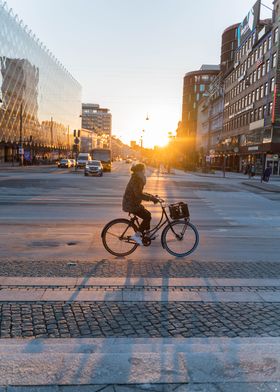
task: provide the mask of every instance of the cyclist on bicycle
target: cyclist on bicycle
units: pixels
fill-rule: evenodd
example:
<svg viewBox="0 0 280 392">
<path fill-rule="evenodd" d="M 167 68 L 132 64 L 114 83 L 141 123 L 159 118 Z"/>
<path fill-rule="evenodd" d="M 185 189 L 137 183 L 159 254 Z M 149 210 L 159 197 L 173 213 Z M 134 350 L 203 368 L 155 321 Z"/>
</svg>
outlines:
<svg viewBox="0 0 280 392">
<path fill-rule="evenodd" d="M 155 196 L 143 192 L 144 187 L 146 183 L 145 165 L 141 163 L 135 165 L 131 168 L 132 174 L 125 191 L 122 204 L 123 211 L 134 214 L 135 215 L 142 219 L 142 221 L 139 227 L 139 231 L 135 233 L 136 234 L 130 238 L 138 244 L 143 246 L 142 240 L 142 236 L 144 232 L 150 230 L 151 213 L 141 204 L 142 200 L 151 201 L 155 204 L 159 201 Z"/>
</svg>

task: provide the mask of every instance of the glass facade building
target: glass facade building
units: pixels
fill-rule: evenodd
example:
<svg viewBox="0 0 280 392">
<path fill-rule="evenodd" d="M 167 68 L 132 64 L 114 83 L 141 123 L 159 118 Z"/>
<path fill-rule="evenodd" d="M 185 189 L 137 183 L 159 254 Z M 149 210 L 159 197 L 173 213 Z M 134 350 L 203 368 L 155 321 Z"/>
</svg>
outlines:
<svg viewBox="0 0 280 392">
<path fill-rule="evenodd" d="M 36 159 L 55 159 L 59 156 L 65 156 L 70 153 L 73 143 L 73 130 L 80 127 L 81 101 L 81 86 L 52 54 L 18 18 L 6 5 L 0 0 L 0 162 L 14 161 L 19 158 L 19 153 L 24 152 L 24 158 L 27 162 Z"/>
</svg>

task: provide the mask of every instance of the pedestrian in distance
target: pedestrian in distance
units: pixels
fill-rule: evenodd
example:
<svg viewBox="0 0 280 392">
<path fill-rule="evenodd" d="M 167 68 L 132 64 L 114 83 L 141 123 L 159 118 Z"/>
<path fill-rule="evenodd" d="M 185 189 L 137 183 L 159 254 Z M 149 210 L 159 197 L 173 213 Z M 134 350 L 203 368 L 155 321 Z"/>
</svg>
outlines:
<svg viewBox="0 0 280 392">
<path fill-rule="evenodd" d="M 249 179 L 250 179 L 255 176 L 256 172 L 255 166 L 252 164 L 250 164 L 248 168 L 248 175 Z"/>
<path fill-rule="evenodd" d="M 139 245 L 143 245 L 142 240 L 142 236 L 144 232 L 150 230 L 151 214 L 141 203 L 143 200 L 148 201 L 152 201 L 155 205 L 159 200 L 154 196 L 143 192 L 144 187 L 146 183 L 145 166 L 142 162 L 131 167 L 132 174 L 130 179 L 127 185 L 123 198 L 122 207 L 125 212 L 131 213 L 142 219 L 142 221 L 139 227 L 139 231 L 135 233 L 136 234 L 130 238 Z"/>
<path fill-rule="evenodd" d="M 270 176 L 272 174 L 272 170 L 271 166 L 268 166 L 265 170 L 263 174 L 263 176 L 262 180 L 265 182 L 269 182 Z"/>
</svg>

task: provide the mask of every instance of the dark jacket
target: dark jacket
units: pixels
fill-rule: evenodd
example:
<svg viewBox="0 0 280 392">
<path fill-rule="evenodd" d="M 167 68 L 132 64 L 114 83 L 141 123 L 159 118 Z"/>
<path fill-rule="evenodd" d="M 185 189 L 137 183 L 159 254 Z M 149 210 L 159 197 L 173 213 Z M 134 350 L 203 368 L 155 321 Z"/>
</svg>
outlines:
<svg viewBox="0 0 280 392">
<path fill-rule="evenodd" d="M 123 198 L 122 207 L 124 212 L 132 212 L 140 206 L 142 200 L 144 200 L 148 201 L 152 200 L 152 196 L 147 194 L 143 193 L 143 189 L 145 184 L 145 180 L 139 176 L 138 175 L 137 173 L 133 173 L 127 185 Z"/>
</svg>

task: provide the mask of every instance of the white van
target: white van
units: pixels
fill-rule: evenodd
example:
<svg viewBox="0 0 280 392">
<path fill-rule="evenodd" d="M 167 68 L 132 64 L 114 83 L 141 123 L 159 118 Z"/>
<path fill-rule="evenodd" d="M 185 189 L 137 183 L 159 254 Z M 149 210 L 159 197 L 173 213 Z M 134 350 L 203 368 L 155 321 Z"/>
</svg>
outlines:
<svg viewBox="0 0 280 392">
<path fill-rule="evenodd" d="M 87 161 L 88 161 L 92 160 L 91 155 L 88 153 L 79 153 L 77 161 L 77 166 L 78 168 L 82 168 L 85 167 Z"/>
</svg>

